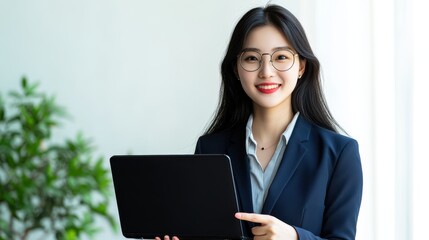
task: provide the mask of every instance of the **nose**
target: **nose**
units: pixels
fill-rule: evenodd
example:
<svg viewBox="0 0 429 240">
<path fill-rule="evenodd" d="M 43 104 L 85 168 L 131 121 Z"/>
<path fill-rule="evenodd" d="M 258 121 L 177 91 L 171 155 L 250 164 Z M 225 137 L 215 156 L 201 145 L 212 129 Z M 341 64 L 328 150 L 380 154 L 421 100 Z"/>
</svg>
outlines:
<svg viewBox="0 0 429 240">
<path fill-rule="evenodd" d="M 272 77 L 275 71 L 275 69 L 271 61 L 271 57 L 269 54 L 265 53 L 266 54 L 262 54 L 261 65 L 260 69 L 259 70 L 259 74 L 258 74 L 261 79 L 266 79 Z"/>
</svg>

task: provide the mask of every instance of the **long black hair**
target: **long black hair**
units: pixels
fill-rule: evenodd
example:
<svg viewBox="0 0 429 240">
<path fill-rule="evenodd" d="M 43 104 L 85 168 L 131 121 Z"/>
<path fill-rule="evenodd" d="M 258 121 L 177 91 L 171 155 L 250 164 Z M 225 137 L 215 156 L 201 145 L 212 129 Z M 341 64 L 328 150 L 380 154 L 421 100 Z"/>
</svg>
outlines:
<svg viewBox="0 0 429 240">
<path fill-rule="evenodd" d="M 297 18 L 289 10 L 277 5 L 269 5 L 264 8 L 254 8 L 247 12 L 238 22 L 234 30 L 225 56 L 221 65 L 221 71 L 222 81 L 220 93 L 220 98 L 216 114 L 206 131 L 206 134 L 213 133 L 228 129 L 244 126 L 253 110 L 252 102 L 243 89 L 236 73 L 237 61 L 237 57 L 242 49 L 243 44 L 250 31 L 257 27 L 261 26 L 272 25 L 282 32 L 286 38 L 301 58 L 306 60 L 305 72 L 299 80 L 292 94 L 292 109 L 293 113 L 300 112 L 300 115 L 309 121 L 321 127 L 337 132 L 342 129 L 332 116 L 328 108 L 322 89 L 320 75 L 320 63 L 313 53 L 303 28 Z"/>
</svg>

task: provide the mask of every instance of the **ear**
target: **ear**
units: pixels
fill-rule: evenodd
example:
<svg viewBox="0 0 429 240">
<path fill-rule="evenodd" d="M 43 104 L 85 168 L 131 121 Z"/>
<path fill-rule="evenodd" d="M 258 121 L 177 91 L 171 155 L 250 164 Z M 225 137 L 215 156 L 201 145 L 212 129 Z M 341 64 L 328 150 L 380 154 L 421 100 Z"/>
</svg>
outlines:
<svg viewBox="0 0 429 240">
<path fill-rule="evenodd" d="M 299 74 L 297 75 L 302 76 L 303 76 L 305 72 L 306 63 L 306 59 L 301 59 L 300 57 L 299 62 Z"/>
</svg>

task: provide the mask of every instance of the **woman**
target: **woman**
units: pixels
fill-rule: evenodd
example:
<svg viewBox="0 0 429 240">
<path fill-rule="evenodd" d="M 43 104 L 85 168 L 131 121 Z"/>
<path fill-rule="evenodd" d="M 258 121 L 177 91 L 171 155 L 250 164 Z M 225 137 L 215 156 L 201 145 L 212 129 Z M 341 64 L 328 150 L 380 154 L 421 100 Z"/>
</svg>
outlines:
<svg viewBox="0 0 429 240">
<path fill-rule="evenodd" d="M 355 239 L 356 226 L 362 195 L 362 172 L 357 141 L 338 133 L 339 126 L 330 113 L 322 92 L 320 81 L 320 65 L 313 53 L 300 22 L 287 10 L 277 5 L 271 5 L 264 8 L 255 8 L 246 13 L 238 23 L 234 31 L 221 67 L 222 77 L 221 98 L 217 112 L 205 135 L 199 138 L 196 149 L 196 154 L 226 154 L 230 157 L 242 213 L 237 213 L 235 217 L 244 221 L 246 234 L 257 240 L 262 239 L 302 240 L 307 239 Z"/>
</svg>

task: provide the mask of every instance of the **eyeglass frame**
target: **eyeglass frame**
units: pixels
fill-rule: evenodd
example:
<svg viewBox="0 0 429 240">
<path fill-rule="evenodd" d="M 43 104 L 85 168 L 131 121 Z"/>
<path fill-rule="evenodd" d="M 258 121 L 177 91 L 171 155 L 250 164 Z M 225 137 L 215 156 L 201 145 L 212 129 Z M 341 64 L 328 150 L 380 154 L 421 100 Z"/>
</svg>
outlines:
<svg viewBox="0 0 429 240">
<path fill-rule="evenodd" d="M 257 71 L 261 68 L 262 64 L 263 56 L 266 55 L 270 56 L 270 62 L 273 67 L 278 71 L 283 72 L 285 72 L 289 70 L 294 66 L 295 62 L 295 56 L 298 55 L 299 57 L 299 54 L 295 52 L 288 48 L 281 48 L 274 51 L 270 54 L 271 53 L 261 53 L 255 49 L 245 49 L 241 50 L 237 57 L 239 61 L 240 65 L 242 69 L 248 72 L 253 72 Z M 293 62 L 291 66 L 288 69 L 284 70 L 280 70 L 274 66 L 273 62 L 272 57 L 277 51 L 287 51 L 293 54 Z M 244 68 L 242 64 L 241 58 L 244 53 L 251 51 L 258 53 L 261 57 L 261 59 L 259 62 L 259 66 L 257 69 L 250 71 Z"/>
</svg>

